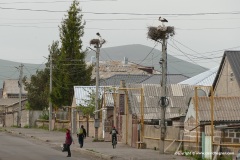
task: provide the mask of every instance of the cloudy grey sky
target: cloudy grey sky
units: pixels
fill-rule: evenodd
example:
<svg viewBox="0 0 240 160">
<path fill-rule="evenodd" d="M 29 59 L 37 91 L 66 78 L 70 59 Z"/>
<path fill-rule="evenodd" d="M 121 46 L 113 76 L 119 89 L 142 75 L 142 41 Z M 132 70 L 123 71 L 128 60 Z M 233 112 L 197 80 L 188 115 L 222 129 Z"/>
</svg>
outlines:
<svg viewBox="0 0 240 160">
<path fill-rule="evenodd" d="M 159 16 L 165 17 L 169 22 L 167 25 L 175 27 L 176 35 L 172 38 L 168 40 L 168 53 L 176 57 L 210 68 L 218 65 L 224 50 L 228 49 L 235 50 L 240 50 L 240 43 L 239 39 L 240 35 L 240 0 L 142 0 L 81 0 L 80 5 L 82 10 L 83 18 L 86 22 L 85 29 L 85 34 L 83 38 L 84 46 L 88 48 L 90 39 L 96 38 L 96 32 L 100 32 L 102 37 L 108 41 L 103 48 L 118 46 L 129 44 L 140 44 L 161 50 L 161 46 L 156 44 L 147 37 L 148 26 L 157 26 L 161 23 L 157 20 Z M 0 0 L 0 59 L 10 60 L 19 62 L 39 64 L 45 62 L 45 57 L 49 54 L 48 47 L 55 40 L 59 40 L 59 32 L 58 28 L 71 3 L 71 0 Z"/>
</svg>

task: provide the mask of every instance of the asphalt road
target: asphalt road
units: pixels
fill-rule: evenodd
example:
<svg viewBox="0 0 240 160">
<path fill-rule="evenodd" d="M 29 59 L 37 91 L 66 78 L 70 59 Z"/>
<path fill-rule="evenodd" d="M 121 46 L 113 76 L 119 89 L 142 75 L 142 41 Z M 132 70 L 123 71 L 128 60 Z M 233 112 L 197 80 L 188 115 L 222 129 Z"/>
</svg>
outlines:
<svg viewBox="0 0 240 160">
<path fill-rule="evenodd" d="M 63 160 L 70 159 L 75 160 L 79 159 L 84 160 L 93 160 L 95 159 L 86 155 L 82 155 L 76 151 L 72 151 L 72 156 L 71 158 L 67 157 L 67 152 L 61 152 L 61 149 L 59 145 L 59 147 L 53 146 L 48 145 L 38 141 L 39 140 L 32 140 L 24 137 L 18 136 L 14 136 L 10 134 L 8 134 L 4 132 L 0 132 L 0 160 Z"/>
</svg>

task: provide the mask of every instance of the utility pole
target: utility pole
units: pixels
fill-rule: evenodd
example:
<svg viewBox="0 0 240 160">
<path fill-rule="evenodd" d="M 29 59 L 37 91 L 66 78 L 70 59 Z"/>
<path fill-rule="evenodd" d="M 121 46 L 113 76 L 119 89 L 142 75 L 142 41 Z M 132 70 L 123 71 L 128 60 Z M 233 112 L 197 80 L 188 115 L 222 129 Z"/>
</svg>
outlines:
<svg viewBox="0 0 240 160">
<path fill-rule="evenodd" d="M 99 61 L 100 47 L 98 43 L 96 46 L 96 88 L 95 103 L 95 110 L 98 110 L 99 108 L 98 103 L 99 105 Z M 95 116 L 95 139 L 98 140 L 98 132 L 99 124 L 98 113 L 96 113 Z"/>
<path fill-rule="evenodd" d="M 161 110 L 160 117 L 160 135 L 159 148 L 160 154 L 164 154 L 164 142 L 166 134 L 165 114 L 166 108 L 169 104 L 169 101 L 167 97 L 167 39 L 175 34 L 174 27 L 168 26 L 166 26 L 163 24 L 168 22 L 168 20 L 162 17 L 159 17 L 159 21 L 163 23 L 157 27 L 149 27 L 148 33 L 148 37 L 157 42 L 160 42 L 162 45 L 162 57 L 159 63 L 161 63 L 160 64 L 162 68 L 162 72 L 161 91 L 161 95 L 159 103 L 160 107 L 160 112 Z"/>
<path fill-rule="evenodd" d="M 19 90 L 19 106 L 18 113 L 17 122 L 17 126 L 21 128 L 21 119 L 22 105 L 22 84 L 23 70 L 23 64 L 22 64 L 18 67 L 20 68 L 16 67 L 18 68 L 20 72 L 18 84 Z"/>
<path fill-rule="evenodd" d="M 105 40 L 101 37 L 100 33 L 96 33 L 96 35 L 100 38 L 98 39 L 92 39 L 90 42 L 90 44 L 93 44 L 96 49 L 96 67 L 95 65 L 96 71 L 96 87 L 95 104 L 95 112 L 99 110 L 99 105 L 98 107 L 99 103 L 99 61 L 100 49 L 105 42 Z M 99 120 L 98 113 L 96 113 L 95 116 L 94 126 L 95 128 L 95 139 L 98 140 L 98 136 Z"/>
<path fill-rule="evenodd" d="M 166 131 L 165 116 L 165 109 L 167 105 L 166 91 L 167 89 L 166 82 L 167 84 L 167 56 L 166 49 L 167 49 L 166 44 L 166 40 L 165 36 L 162 40 L 162 73 L 161 96 L 160 105 L 161 109 L 161 113 L 160 130 L 160 146 L 159 151 L 160 149 L 160 154 L 163 154 L 164 152 L 164 143 Z"/>
<path fill-rule="evenodd" d="M 49 99 L 49 131 L 52 131 L 52 102 L 50 96 Z M 52 91 L 52 54 L 50 51 L 50 84 L 49 88 L 50 86 L 49 91 L 49 95 L 51 95 Z"/>
</svg>

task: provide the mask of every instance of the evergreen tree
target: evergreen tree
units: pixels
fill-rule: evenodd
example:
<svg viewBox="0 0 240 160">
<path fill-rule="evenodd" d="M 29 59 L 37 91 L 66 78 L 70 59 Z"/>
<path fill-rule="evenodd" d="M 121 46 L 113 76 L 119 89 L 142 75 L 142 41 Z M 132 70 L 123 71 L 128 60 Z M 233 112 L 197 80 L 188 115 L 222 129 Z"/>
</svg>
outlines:
<svg viewBox="0 0 240 160">
<path fill-rule="evenodd" d="M 73 85 L 90 85 L 91 81 L 92 66 L 87 66 L 85 62 L 85 58 L 86 50 L 81 49 L 83 48 L 81 38 L 84 33 L 84 27 L 85 23 L 82 20 L 82 16 L 80 13 L 79 2 L 74 0 L 70 7 L 70 8 L 66 17 L 62 22 L 60 27 L 60 41 L 61 47 L 59 47 L 59 42 L 57 41 L 53 42 L 51 46 L 49 46 L 49 51 L 52 56 L 53 68 L 53 87 L 52 93 L 49 97 L 49 82 L 50 78 L 49 73 L 50 59 L 47 61 L 45 70 L 37 71 L 35 75 L 31 76 L 31 81 L 29 82 L 25 79 L 24 83 L 28 92 L 28 104 L 30 109 L 39 109 L 41 110 L 48 107 L 49 100 L 51 100 L 54 107 L 68 106 L 71 105 L 73 98 Z"/>
<path fill-rule="evenodd" d="M 52 102 L 60 107 L 65 105 L 67 106 L 71 105 L 73 98 L 73 85 L 90 85 L 91 79 L 92 66 L 88 67 L 85 62 L 86 50 L 81 49 L 83 48 L 81 38 L 84 33 L 84 27 L 85 23 L 82 20 L 82 14 L 80 14 L 81 11 L 79 7 L 79 2 L 74 0 L 69 9 L 65 19 L 62 22 L 60 28 L 60 42 L 61 44 L 60 53 L 57 57 L 54 63 L 53 80 L 53 91 L 51 96 Z"/>
</svg>

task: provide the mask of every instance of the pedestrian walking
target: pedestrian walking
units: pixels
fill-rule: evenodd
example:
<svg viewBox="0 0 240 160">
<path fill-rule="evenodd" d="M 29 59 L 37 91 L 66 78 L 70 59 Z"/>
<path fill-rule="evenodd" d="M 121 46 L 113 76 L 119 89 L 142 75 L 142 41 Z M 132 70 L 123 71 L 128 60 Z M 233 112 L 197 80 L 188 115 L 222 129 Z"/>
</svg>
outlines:
<svg viewBox="0 0 240 160">
<path fill-rule="evenodd" d="M 66 129 L 66 140 L 65 138 L 66 149 L 68 153 L 67 157 L 71 157 L 71 154 L 70 147 L 73 141 L 70 130 L 68 129 Z"/>
<path fill-rule="evenodd" d="M 83 125 L 81 125 L 81 127 L 78 132 L 77 134 L 79 143 L 80 144 L 80 148 L 82 148 L 84 143 L 84 138 L 86 138 L 86 131 Z"/>
</svg>

